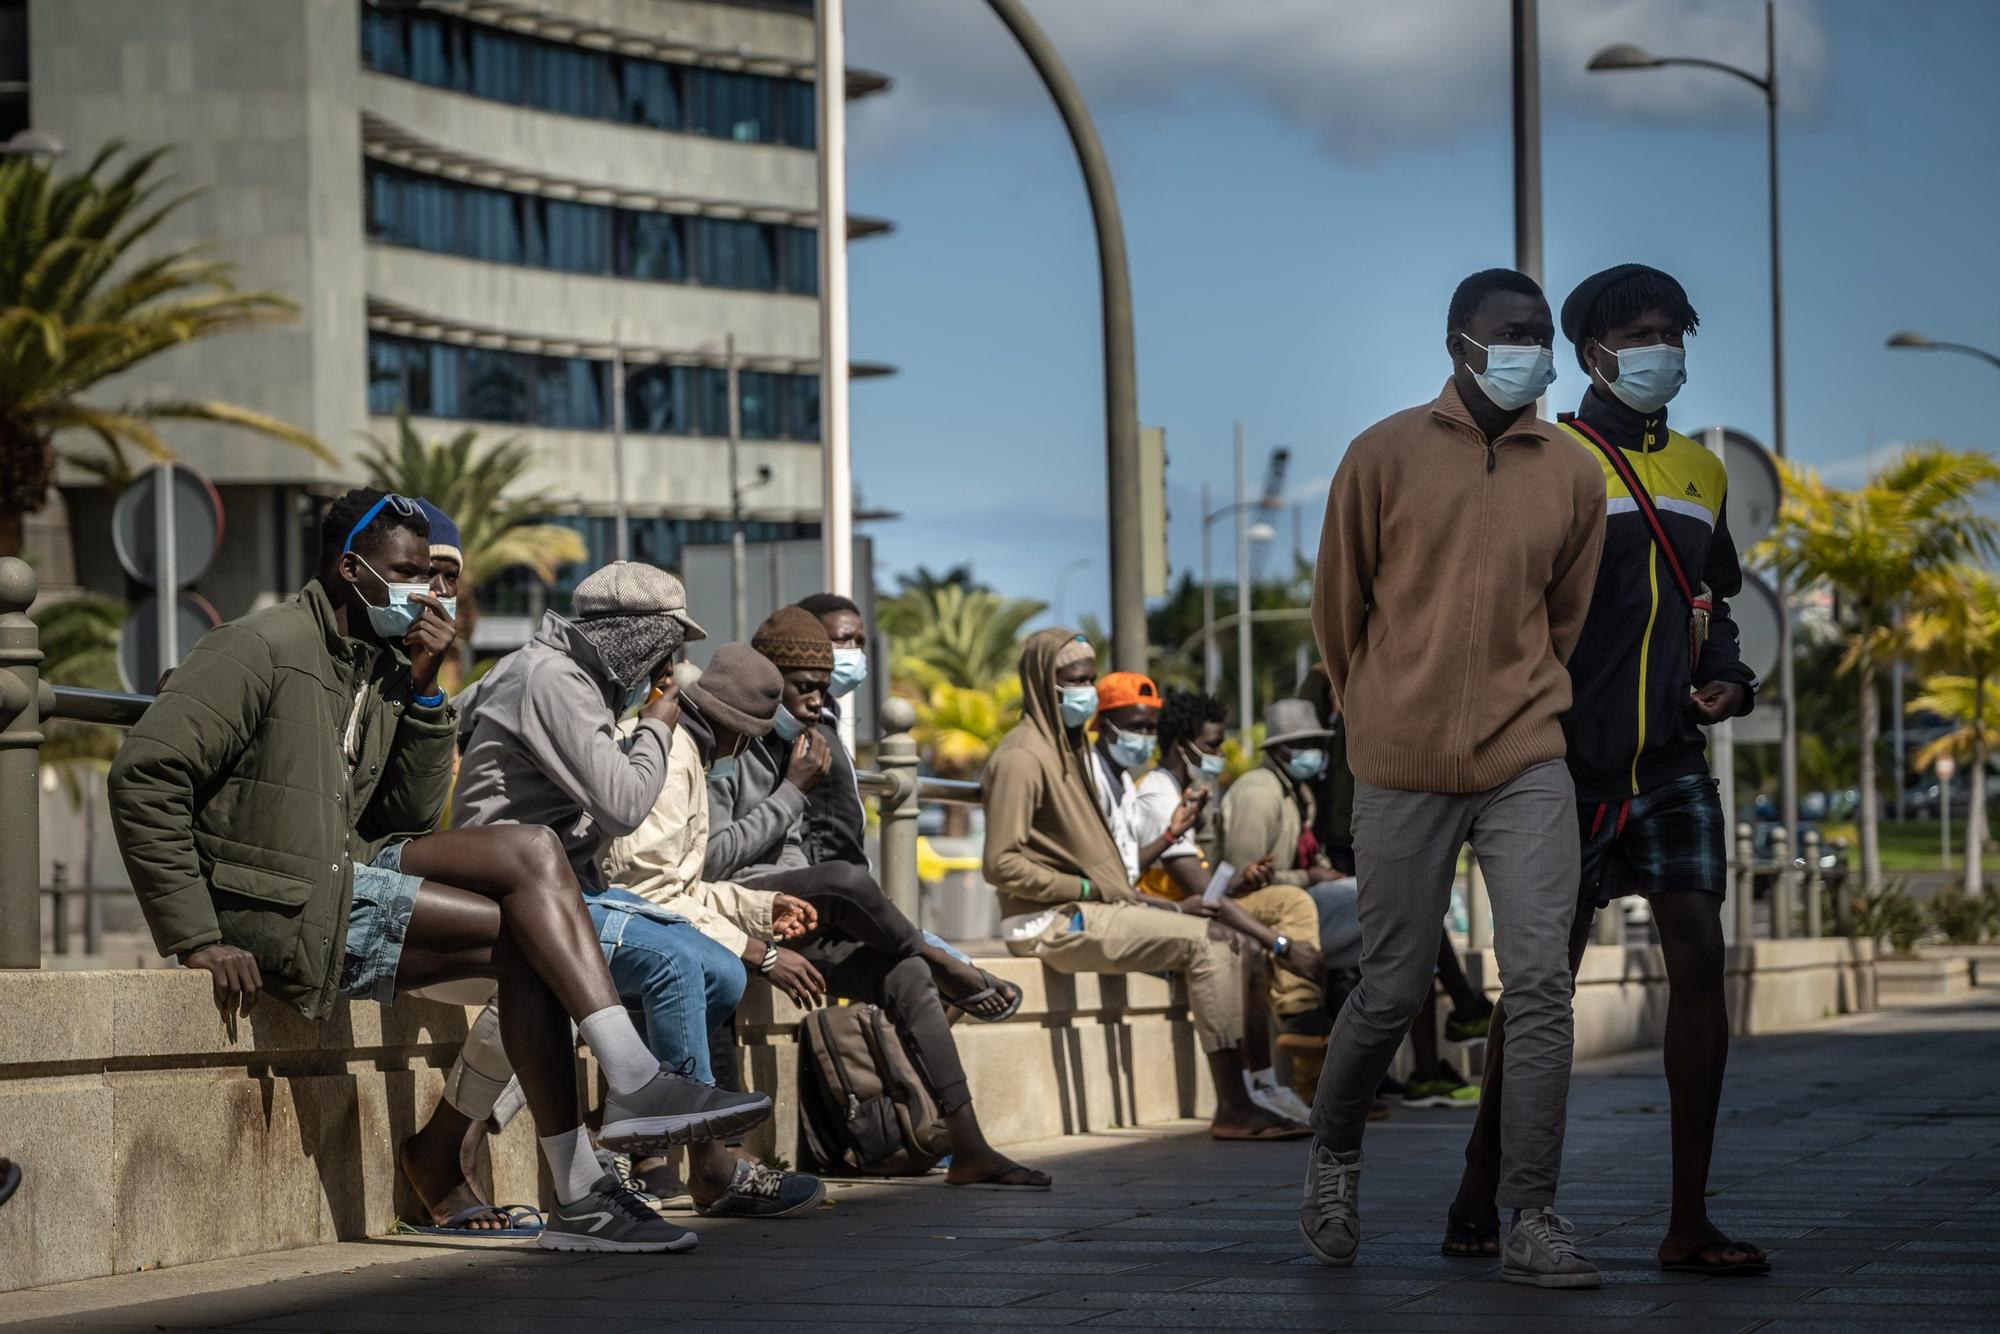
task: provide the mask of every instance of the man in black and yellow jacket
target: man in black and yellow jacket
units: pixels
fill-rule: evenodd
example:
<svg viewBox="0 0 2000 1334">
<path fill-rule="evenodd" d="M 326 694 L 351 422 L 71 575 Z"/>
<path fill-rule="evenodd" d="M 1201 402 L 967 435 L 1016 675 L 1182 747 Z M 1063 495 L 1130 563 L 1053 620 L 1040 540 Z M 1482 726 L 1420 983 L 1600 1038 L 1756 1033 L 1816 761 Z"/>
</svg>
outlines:
<svg viewBox="0 0 2000 1334">
<path fill-rule="evenodd" d="M 1582 850 L 1579 905 L 1571 940 L 1572 966 L 1580 963 L 1595 911 L 1625 893 L 1648 895 L 1671 983 L 1663 1052 L 1671 1099 L 1672 1211 L 1658 1254 L 1663 1268 L 1713 1274 L 1762 1274 L 1771 1268 L 1764 1250 L 1728 1239 L 1706 1215 L 1706 1188 L 1728 1041 L 1720 912 L 1728 885 L 1726 832 L 1700 726 L 1750 712 L 1757 683 L 1741 657 L 1727 599 L 1741 591 L 1741 569 L 1726 519 L 1727 474 L 1719 457 L 1667 426 L 1666 406 L 1685 380 L 1685 340 L 1699 320 L 1680 283 L 1658 269 L 1626 263 L 1587 278 L 1565 301 L 1560 321 L 1590 382 L 1577 414 L 1558 419 L 1563 429 L 1604 468 L 1607 495 L 1605 542 L 1590 609 L 1569 667 L 1574 703 L 1563 724 L 1576 791 Z M 1490 1028 L 1485 1089 L 1461 1187 L 1448 1220 L 1445 1253 L 1469 1256 L 1494 1254 L 1505 999 Z"/>
</svg>

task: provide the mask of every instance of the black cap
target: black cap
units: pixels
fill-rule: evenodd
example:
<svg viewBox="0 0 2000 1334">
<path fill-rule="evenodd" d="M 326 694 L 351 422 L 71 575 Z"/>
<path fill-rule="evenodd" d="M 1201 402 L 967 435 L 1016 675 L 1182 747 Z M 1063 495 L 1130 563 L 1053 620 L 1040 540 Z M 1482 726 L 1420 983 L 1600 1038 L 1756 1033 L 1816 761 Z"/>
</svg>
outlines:
<svg viewBox="0 0 2000 1334">
<path fill-rule="evenodd" d="M 1652 266 L 1636 263 L 1628 263 L 1614 266 L 1590 276 L 1577 285 L 1563 303 L 1560 315 L 1560 326 L 1564 335 L 1575 345 L 1580 360 L 1582 353 L 1581 344 L 1587 319 L 1598 298 L 1611 286 L 1627 278 L 1641 274 L 1652 274 L 1675 289 L 1680 289 L 1680 283 L 1670 275 Z"/>
</svg>

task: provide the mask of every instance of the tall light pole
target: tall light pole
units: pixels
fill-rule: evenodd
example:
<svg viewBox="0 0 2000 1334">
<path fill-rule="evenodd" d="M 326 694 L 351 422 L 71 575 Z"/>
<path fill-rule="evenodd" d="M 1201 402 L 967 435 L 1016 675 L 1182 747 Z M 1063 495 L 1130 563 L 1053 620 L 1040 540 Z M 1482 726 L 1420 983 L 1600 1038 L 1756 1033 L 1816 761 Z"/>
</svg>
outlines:
<svg viewBox="0 0 2000 1334">
<path fill-rule="evenodd" d="M 844 0 L 816 0 L 819 257 L 821 354 L 820 431 L 822 445 L 823 563 L 826 589 L 842 596 L 853 596 L 853 499 L 849 405 L 849 322 L 847 268 L 845 117 Z M 842 731 L 851 748 L 852 709 L 842 713 Z"/>
<path fill-rule="evenodd" d="M 1123 229 L 1108 161 L 1084 99 L 1052 43 L 1019 0 L 987 0 L 991 8 L 1016 39 L 1053 98 L 1077 154 L 1095 224 L 1099 256 L 1105 389 L 1107 493 L 1113 665 L 1116 670 L 1144 673 L 1148 664 L 1144 587 L 1144 546 L 1139 511 L 1129 502 L 1139 494 L 1140 480 L 1135 348 L 1130 278 Z"/>
<path fill-rule="evenodd" d="M 1210 487 L 1204 482 L 1202 490 L 1202 530 L 1201 534 L 1203 607 L 1202 628 L 1199 635 L 1204 651 L 1204 692 L 1213 696 L 1220 688 L 1220 659 L 1216 652 L 1214 632 L 1216 621 L 1210 554 L 1212 527 L 1222 520 L 1264 507 L 1263 500 L 1241 501 L 1213 510 L 1208 510 Z M 1246 531 L 1250 543 L 1268 542 L 1275 538 L 1277 531 L 1270 525 L 1262 521 L 1251 523 Z M 1249 609 L 1243 606 L 1238 612 L 1247 613 Z"/>
<path fill-rule="evenodd" d="M 1252 657 L 1251 590 L 1249 553 L 1250 537 L 1245 511 L 1247 484 L 1245 432 L 1241 420 L 1234 424 L 1235 499 L 1237 543 L 1239 718 L 1244 753 L 1248 755 L 1254 700 L 1251 677 Z"/>
<path fill-rule="evenodd" d="M 1911 330 L 1903 330 L 1887 339 L 1886 347 L 1898 349 L 1954 351 L 1981 359 L 2000 369 L 2000 356 L 1973 346 L 1951 342 L 1935 341 L 1921 333 Z"/>
<path fill-rule="evenodd" d="M 1782 309 L 1782 280 L 1778 132 L 1779 101 L 1775 56 L 1775 0 L 1765 0 L 1766 63 L 1763 75 L 1721 62 L 1701 58 L 1656 56 L 1634 45 L 1622 43 L 1603 48 L 1590 59 L 1587 68 L 1594 72 L 1612 72 L 1673 66 L 1690 66 L 1716 70 L 1747 82 L 1763 92 L 1767 111 L 1768 202 L 1773 417 L 1773 450 L 1780 460 L 1787 458 Z M 1780 576 L 1773 579 L 1781 610 L 1779 630 L 1779 684 L 1782 711 L 1781 750 L 1781 817 L 1794 847 L 1798 840 L 1797 733 L 1792 615 L 1786 585 Z"/>
<path fill-rule="evenodd" d="M 1539 93 L 1539 57 L 1537 0 L 1512 0 L 1512 113 L 1514 192 L 1515 268 L 1541 284 L 1543 280 L 1542 201 Z"/>
</svg>

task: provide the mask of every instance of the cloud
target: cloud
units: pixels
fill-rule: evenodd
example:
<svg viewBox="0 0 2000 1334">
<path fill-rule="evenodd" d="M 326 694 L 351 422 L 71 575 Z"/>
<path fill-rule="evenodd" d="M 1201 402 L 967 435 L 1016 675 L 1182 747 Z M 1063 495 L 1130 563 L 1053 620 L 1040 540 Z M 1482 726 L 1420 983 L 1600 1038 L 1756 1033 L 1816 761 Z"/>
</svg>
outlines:
<svg viewBox="0 0 2000 1334">
<path fill-rule="evenodd" d="M 1509 9 L 1504 0 L 1036 0 L 1032 7 L 1100 117 L 1118 112 L 1172 109 L 1201 94 L 1218 93 L 1252 102 L 1309 134 L 1334 158 L 1363 159 L 1396 145 L 1447 140 L 1465 129 L 1509 115 Z M 892 94 L 856 105 L 852 136 L 857 152 L 878 154 L 942 140 L 1048 103 L 1028 63 L 983 0 L 852 0 L 847 10 L 852 62 L 888 73 L 897 82 Z M 1711 71 L 1676 69 L 1592 76 L 1583 69 L 1591 53 L 1612 42 L 1627 41 L 1660 53 L 1703 57 L 1762 71 L 1762 8 L 1741 0 L 1543 0 L 1539 21 L 1545 116 L 1566 111 L 1688 119 L 1740 118 L 1751 91 Z M 1811 111 L 1831 56 L 1815 0 L 1782 0 L 1779 7 L 1780 79 L 1789 111 Z"/>
</svg>

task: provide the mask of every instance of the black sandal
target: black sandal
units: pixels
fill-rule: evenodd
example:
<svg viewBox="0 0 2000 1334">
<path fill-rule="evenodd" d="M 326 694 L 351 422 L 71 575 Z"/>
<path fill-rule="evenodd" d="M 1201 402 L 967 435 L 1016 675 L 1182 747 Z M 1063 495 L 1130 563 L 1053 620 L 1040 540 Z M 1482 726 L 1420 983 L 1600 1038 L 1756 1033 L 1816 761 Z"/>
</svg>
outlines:
<svg viewBox="0 0 2000 1334">
<path fill-rule="evenodd" d="M 1498 1258 L 1500 1253 L 1500 1226 L 1497 1214 L 1490 1224 L 1479 1225 L 1471 1224 L 1448 1212 L 1446 1233 L 1441 1248 L 1441 1254 L 1453 1258 Z"/>
</svg>

